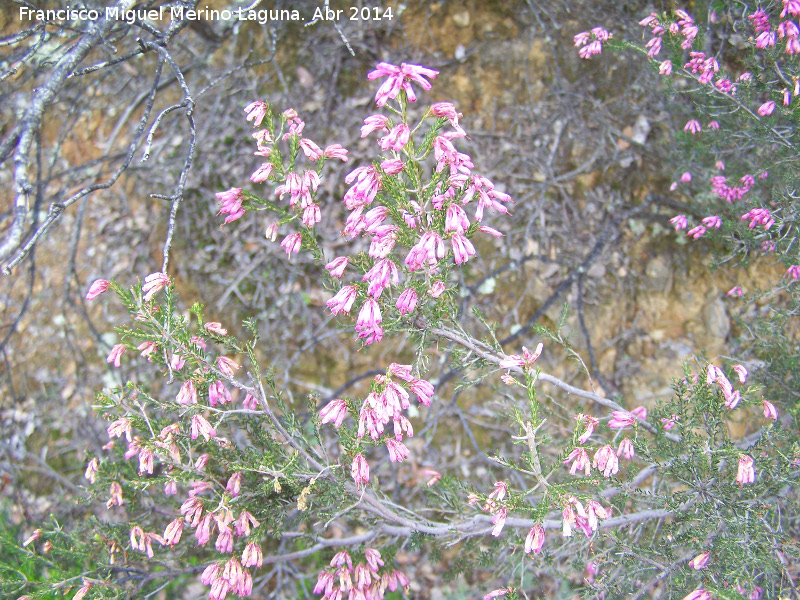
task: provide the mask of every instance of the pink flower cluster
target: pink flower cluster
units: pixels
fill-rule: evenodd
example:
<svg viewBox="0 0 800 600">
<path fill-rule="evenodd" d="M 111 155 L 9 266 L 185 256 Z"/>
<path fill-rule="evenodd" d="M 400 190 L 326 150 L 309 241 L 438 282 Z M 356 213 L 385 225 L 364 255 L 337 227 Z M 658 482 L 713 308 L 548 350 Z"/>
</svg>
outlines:
<svg viewBox="0 0 800 600">
<path fill-rule="evenodd" d="M 429 406 L 434 392 L 434 387 L 430 382 L 413 376 L 411 365 L 402 365 L 393 362 L 387 370 L 387 374 L 375 376 L 371 391 L 363 403 L 359 413 L 357 438 L 361 440 L 367 433 L 373 441 L 377 441 L 383 436 L 388 424 L 393 426 L 392 436 L 385 439 L 391 462 L 401 462 L 409 456 L 409 450 L 403 443 L 404 434 L 413 438 L 413 425 L 402 412 L 410 407 L 410 393 L 415 395 L 420 403 Z M 347 415 L 347 403 L 341 399 L 334 399 L 320 410 L 321 423 L 333 423 L 338 430 Z M 369 483 L 369 466 L 362 453 L 358 453 L 353 461 L 351 475 L 358 486 Z M 405 387 L 392 379 L 393 377 L 405 383 Z"/>
<path fill-rule="evenodd" d="M 731 383 L 719 367 L 710 364 L 707 369 L 706 380 L 707 385 L 716 384 L 720 389 L 725 400 L 725 407 L 732 411 L 739 404 L 741 397 L 739 390 L 734 391 Z M 737 365 L 734 369 L 738 376 L 741 384 L 745 382 L 747 377 L 747 371 L 743 366 Z"/>
<path fill-rule="evenodd" d="M 322 600 L 340 600 L 346 596 L 352 600 L 382 600 L 387 590 L 394 593 L 399 587 L 407 589 L 411 581 L 399 570 L 381 569 L 385 564 L 378 550 L 367 548 L 364 553 L 365 557 L 364 561 L 354 565 L 353 560 L 349 553 L 343 550 L 337 553 L 330 562 L 330 568 L 322 570 L 319 574 L 317 582 L 313 590 L 314 594 L 322 594 Z"/>
<path fill-rule="evenodd" d="M 699 33 L 699 29 L 694 23 L 692 17 L 682 10 L 676 10 L 675 13 L 678 18 L 677 22 L 669 23 L 663 22 L 657 13 L 652 13 L 638 24 L 644 27 L 650 27 L 654 38 L 649 41 L 646 47 L 649 49 L 648 56 L 652 58 L 659 53 L 661 46 L 661 39 L 667 32 L 671 35 L 682 35 L 684 38 L 680 46 L 685 50 L 691 48 L 694 40 Z"/>
<path fill-rule="evenodd" d="M 590 461 L 588 451 L 580 446 L 573 449 L 563 462 L 566 466 L 571 463 L 570 474 L 574 475 L 579 471 L 583 471 L 585 475 L 589 475 L 593 466 L 607 478 L 617 473 L 619 468 L 619 457 L 621 456 L 630 461 L 635 455 L 635 449 L 631 440 L 626 436 L 620 443 L 616 452 L 611 445 L 604 445 L 596 451 L 592 461 Z M 608 424 L 611 429 L 632 427 L 639 419 L 645 420 L 647 416 L 647 409 L 641 405 L 630 412 L 622 411 L 614 411 Z M 586 429 L 578 439 L 579 444 L 584 444 L 591 436 L 599 423 L 599 419 L 583 414 L 575 415 L 575 422 L 580 423 L 586 423 Z"/>
<path fill-rule="evenodd" d="M 690 71 L 694 74 L 699 74 L 698 81 L 703 84 L 709 83 L 713 78 L 715 73 L 719 72 L 719 65 L 717 61 L 714 57 L 706 57 L 705 53 L 693 51 L 690 54 L 690 61 L 684 65 L 684 69 Z"/>
<path fill-rule="evenodd" d="M 592 534 L 598 529 L 599 523 L 599 519 L 607 519 L 612 516 L 612 512 L 611 508 L 605 508 L 598 502 L 592 499 L 588 501 L 586 507 L 576 497 L 569 495 L 564 498 L 562 514 L 562 535 L 565 537 L 572 537 L 573 529 L 578 528 L 585 534 L 587 538 L 591 538 Z"/>
<path fill-rule="evenodd" d="M 763 225 L 765 232 L 771 228 L 775 221 L 770 215 L 770 210 L 763 208 L 754 208 L 747 213 L 741 216 L 741 220 L 750 220 L 749 228 L 752 229 L 757 225 Z"/>
<path fill-rule="evenodd" d="M 368 255 L 372 261 L 361 278 L 362 285 L 352 284 L 343 286 L 326 304 L 333 314 L 349 313 L 358 298 L 364 298 L 356 322 L 357 336 L 369 344 L 381 341 L 383 316 L 380 301 L 383 293 L 399 286 L 405 275 L 410 279 L 407 287 L 398 293 L 393 302 L 402 316 L 414 312 L 419 300 L 419 292 L 411 284 L 411 272 L 425 271 L 430 297 L 437 298 L 446 290 L 444 282 L 428 280 L 439 271 L 439 262 L 448 256 L 447 240 L 456 264 L 467 263 L 476 253 L 468 234 L 477 231 L 497 237 L 502 235 L 491 227 L 473 225 L 464 208 L 474 200 L 474 221 L 481 223 L 487 208 L 500 213 L 507 213 L 506 203 L 511 201 L 510 197 L 496 188 L 490 180 L 472 173 L 473 164 L 469 156 L 458 151 L 452 142 L 467 135 L 457 122 L 460 116 L 452 103 L 440 102 L 432 105 L 425 116 L 447 120 L 453 129 L 435 137 L 431 149 L 436 160 L 436 173 L 448 172 L 449 177 L 437 183 L 435 189 L 426 189 L 420 197 L 387 192 L 408 187 L 406 180 L 407 163 L 403 156 L 420 161 L 409 152 L 414 142 L 408 123 L 394 123 L 387 117 L 379 114 L 366 117 L 360 136 L 365 137 L 376 131 L 385 134 L 377 141 L 381 151 L 388 154 L 379 164 L 357 167 L 344 178 L 350 186 L 342 199 L 349 212 L 342 234 L 353 239 L 359 235 L 370 238 Z M 380 88 L 376 100 L 381 106 L 402 92 L 410 99 L 410 82 L 415 82 L 430 90 L 430 85 L 424 77 L 434 78 L 437 72 L 414 65 L 394 66 L 383 62 L 368 76 L 373 79 L 383 76 L 389 77 Z M 332 277 L 343 278 L 350 261 L 349 257 L 339 256 L 325 266 Z M 408 238 L 410 233 L 416 241 L 410 247 L 402 264 L 391 256 L 400 237 Z"/>
<path fill-rule="evenodd" d="M 485 501 L 481 507 L 483 511 L 494 515 L 492 521 L 494 526 L 491 533 L 493 537 L 498 537 L 504 527 L 508 513 L 508 509 L 502 503 L 506 496 L 508 491 L 508 485 L 504 482 L 496 482 L 494 486 L 494 490 L 488 494 Z M 468 497 L 468 504 L 475 505 L 480 503 L 480 495 L 471 492 Z"/>
<path fill-rule="evenodd" d="M 727 178 L 723 175 L 717 175 L 711 178 L 711 189 L 721 199 L 725 200 L 730 203 L 737 200 L 741 200 L 746 193 L 749 192 L 755 183 L 755 180 L 752 175 L 746 174 L 740 180 L 741 185 L 735 186 L 730 186 L 727 182 Z"/>
<path fill-rule="evenodd" d="M 233 556 L 226 563 L 210 563 L 202 573 L 201 580 L 204 584 L 210 586 L 209 600 L 224 600 L 230 592 L 241 597 L 251 596 L 253 582 L 251 573 Z"/>
<path fill-rule="evenodd" d="M 418 65 L 402 63 L 399 67 L 382 61 L 377 65 L 375 70 L 367 75 L 368 79 L 372 80 L 382 77 L 387 77 L 376 93 L 375 99 L 377 106 L 384 106 L 388 100 L 396 98 L 401 90 L 405 92 L 406 99 L 412 103 L 416 101 L 416 96 L 411 85 L 412 81 L 427 91 L 431 89 L 432 85 L 426 78 L 434 79 L 438 75 L 438 71 Z"/>
<path fill-rule="evenodd" d="M 282 112 L 280 130 L 276 132 L 271 109 L 267 103 L 257 100 L 246 107 L 247 121 L 252 121 L 257 130 L 253 135 L 257 148 L 254 155 L 267 159 L 249 176 L 252 183 L 262 183 L 269 180 L 282 180 L 283 184 L 276 186 L 275 193 L 281 200 L 287 193 L 290 197 L 290 207 L 297 213 L 302 215 L 302 224 L 311 229 L 321 221 L 320 207 L 314 199 L 320 184 L 319 168 L 325 159 L 338 159 L 346 162 L 348 151 L 337 143 L 322 150 L 316 143 L 302 135 L 305 125 L 293 108 Z M 242 217 L 247 210 L 243 203 L 246 198 L 241 188 L 232 188 L 216 194 L 219 204 L 219 213 L 227 215 L 224 223 L 229 223 Z M 297 154 L 301 151 L 309 162 L 318 164 L 302 173 L 291 171 L 284 175 L 283 158 L 279 148 L 279 140 L 286 142 L 294 151 L 289 163 L 295 165 Z M 302 244 L 302 234 L 293 233 L 286 236 L 281 244 L 288 256 L 299 251 Z M 267 237 L 273 239 L 277 234 L 277 225 L 273 223 L 267 231 Z"/>
<path fill-rule="evenodd" d="M 599 27 L 595 27 L 589 32 L 582 32 L 574 36 L 574 46 L 580 48 L 579 54 L 580 58 L 589 59 L 591 56 L 602 53 L 602 43 L 614 36 L 607 31 Z"/>
</svg>

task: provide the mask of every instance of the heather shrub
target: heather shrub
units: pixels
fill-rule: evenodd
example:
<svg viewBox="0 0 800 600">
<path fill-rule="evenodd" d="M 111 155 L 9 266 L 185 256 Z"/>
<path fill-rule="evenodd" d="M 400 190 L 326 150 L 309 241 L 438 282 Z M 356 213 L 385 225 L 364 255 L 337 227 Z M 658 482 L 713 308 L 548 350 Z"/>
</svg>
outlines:
<svg viewBox="0 0 800 600">
<path fill-rule="evenodd" d="M 96 407 L 108 423 L 105 453 L 88 460 L 85 476 L 96 518 L 71 533 L 47 522 L 5 560 L 10 566 L 27 556 L 29 572 L 6 566 L 1 590 L 12 597 L 146 597 L 164 591 L 180 596 L 184 583 L 198 576 L 210 598 L 262 596 L 368 599 L 409 595 L 411 582 L 398 557 L 407 552 L 424 553 L 443 577 L 473 576 L 470 597 L 538 597 L 544 581 L 562 597 L 776 598 L 795 593 L 799 448 L 790 416 L 797 403 L 784 397 L 796 367 L 792 319 L 797 296 L 792 282 L 800 275 L 793 233 L 793 89 L 784 108 L 774 96 L 792 77 L 798 32 L 787 24 L 800 8 L 789 1 L 784 8 L 718 13 L 720 51 L 737 31 L 741 42 L 729 60 L 750 61 L 749 79 L 705 48 L 702 28 L 689 14 L 652 15 L 641 23 L 654 34 L 643 50 L 672 84 L 677 109 L 695 111 L 674 138 L 686 167 L 674 189 L 694 198 L 672 223 L 695 240 L 717 235 L 736 261 L 761 252 L 786 265 L 786 278 L 769 291 L 749 290 L 745 281 L 728 294 L 744 305 L 767 293 L 780 297 L 767 314 L 741 315 L 753 335 L 739 341 L 743 358 L 688 362 L 670 400 L 648 408 L 572 385 L 542 370 L 536 361 L 554 347 L 569 342 L 560 329 L 537 328 L 530 345 L 506 355 L 489 320 L 476 313 L 484 330 L 469 332 L 459 327 L 460 272 L 479 260 L 482 241 L 500 238 L 514 201 L 499 184 L 481 176 L 459 145 L 466 136 L 457 107 L 447 101 L 417 108 L 438 72 L 418 65 L 381 63 L 367 77 L 380 81 L 375 99 L 380 112 L 365 117 L 360 133 L 378 146 L 371 162 L 347 168 L 341 245 L 326 248 L 314 228 L 337 215 L 319 200 L 327 173 L 349 162 L 349 152 L 339 144 L 320 148 L 298 113 L 257 100 L 245 108 L 260 161 L 248 185 L 218 192 L 219 212 L 230 232 L 249 210 L 263 214 L 265 235 L 286 250 L 286 260 L 308 259 L 331 294 L 325 309 L 377 363 L 367 392 L 326 399 L 290 397 L 259 357 L 258 323 L 246 322 L 247 340 L 228 335 L 229 324 L 207 320 L 199 303 L 188 308 L 165 273 L 152 273 L 130 290 L 103 279 L 92 284 L 86 298 L 99 303 L 112 290 L 131 314 L 107 362 L 147 361 L 149 375 L 97 394 Z M 463 374 L 457 386 L 491 385 L 512 452 L 483 449 L 497 468 L 484 475 L 426 462 L 425 451 L 437 431 L 427 425 L 441 404 L 443 383 L 427 377 L 434 359 Z M 600 28 L 575 36 L 582 57 L 589 58 L 607 46 L 634 48 Z M 542 392 L 543 383 L 582 399 L 580 412 Z M 736 410 L 753 421 L 753 434 L 734 436 L 729 420 Z M 424 468 L 412 478 L 400 479 L 396 469 L 408 460 Z M 786 48 L 769 44 L 773 18 Z M 743 27 L 755 26 L 752 54 Z"/>
</svg>

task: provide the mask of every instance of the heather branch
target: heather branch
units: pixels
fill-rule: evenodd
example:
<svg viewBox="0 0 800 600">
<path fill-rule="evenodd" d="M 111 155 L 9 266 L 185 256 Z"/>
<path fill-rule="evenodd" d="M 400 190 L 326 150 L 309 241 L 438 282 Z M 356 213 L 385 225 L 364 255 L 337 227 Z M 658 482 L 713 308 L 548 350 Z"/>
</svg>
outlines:
<svg viewBox="0 0 800 600">
<path fill-rule="evenodd" d="M 621 406 L 612 400 L 607 399 L 592 392 L 582 390 L 544 372 L 539 372 L 538 380 L 546 381 L 567 392 L 593 401 L 612 410 L 628 412 Z M 461 336 L 449 330 L 441 328 L 432 328 L 428 331 L 434 335 L 450 340 L 468 349 L 487 361 L 499 365 L 502 360 L 499 356 L 479 348 L 476 343 Z M 637 417 L 638 422 L 643 428 L 652 433 L 657 433 L 657 429 L 649 423 Z M 664 437 L 676 442 L 681 442 L 681 437 L 674 434 L 663 432 Z M 520 374 L 524 374 L 524 370 L 520 367 L 512 367 L 507 370 Z"/>
</svg>

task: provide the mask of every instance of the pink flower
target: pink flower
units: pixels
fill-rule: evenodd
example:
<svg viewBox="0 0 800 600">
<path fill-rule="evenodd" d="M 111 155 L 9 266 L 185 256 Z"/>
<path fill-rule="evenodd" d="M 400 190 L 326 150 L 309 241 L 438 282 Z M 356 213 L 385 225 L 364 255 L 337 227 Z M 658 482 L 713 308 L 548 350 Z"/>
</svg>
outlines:
<svg viewBox="0 0 800 600">
<path fill-rule="evenodd" d="M 596 55 L 602 52 L 602 43 L 598 40 L 594 40 L 579 50 L 579 57 L 588 60 L 591 56 Z"/>
<path fill-rule="evenodd" d="M 434 298 L 439 298 L 444 292 L 446 288 L 444 282 L 440 281 L 435 281 L 431 286 L 427 293 Z"/>
<path fill-rule="evenodd" d="M 565 465 L 572 461 L 572 464 L 570 468 L 570 474 L 574 475 L 578 471 L 583 470 L 585 475 L 588 476 L 591 471 L 591 462 L 585 449 L 581 447 L 575 447 L 572 451 L 564 461 L 563 461 Z"/>
<path fill-rule="evenodd" d="M 611 419 L 608 424 L 610 428 L 622 428 L 632 426 L 636 421 L 636 417 L 630 413 L 622 411 L 613 411 Z"/>
<path fill-rule="evenodd" d="M 499 536 L 504 526 L 505 522 L 507 518 L 507 511 L 506 507 L 501 507 L 494 516 L 492 520 L 494 527 L 492 531 L 492 536 L 497 537 Z"/>
<path fill-rule="evenodd" d="M 430 478 L 429 479 L 426 484 L 429 487 L 433 486 L 436 483 L 442 478 L 442 475 L 438 472 L 431 469 L 427 469 L 423 471 L 423 475 Z"/>
<path fill-rule="evenodd" d="M 738 461 L 738 470 L 735 482 L 741 486 L 748 484 L 753 483 L 755 478 L 754 465 L 753 459 L 750 456 L 742 454 Z"/>
<path fill-rule="evenodd" d="M 411 382 L 411 391 L 417 395 L 418 401 L 426 406 L 430 406 L 431 400 L 435 390 L 434 386 L 428 381 L 420 379 L 413 379 Z"/>
<path fill-rule="evenodd" d="M 379 297 L 384 289 L 399 283 L 399 278 L 397 266 L 393 261 L 387 258 L 384 258 L 377 261 L 369 271 L 363 276 L 362 280 L 369 283 L 368 287 L 367 294 L 375 298 Z"/>
<path fill-rule="evenodd" d="M 742 384 L 746 383 L 747 378 L 748 374 L 747 370 L 742 364 L 737 364 L 733 366 L 734 373 L 736 373 L 740 383 Z"/>
<path fill-rule="evenodd" d="M 580 47 L 585 46 L 591 38 L 591 34 L 588 32 L 582 32 L 574 35 L 574 47 Z"/>
<path fill-rule="evenodd" d="M 109 281 L 102 279 L 96 279 L 91 285 L 85 296 L 86 300 L 90 301 L 94 299 L 100 295 L 106 292 L 109 286 Z"/>
<path fill-rule="evenodd" d="M 383 115 L 375 115 L 368 117 L 364 120 L 364 124 L 361 128 L 361 138 L 366 137 L 370 133 L 377 130 L 388 130 L 388 126 L 389 118 Z"/>
<path fill-rule="evenodd" d="M 184 525 L 184 518 L 178 517 L 168 524 L 164 532 L 163 538 L 165 542 L 165 545 L 175 546 L 180 541 Z"/>
<path fill-rule="evenodd" d="M 124 434 L 128 442 L 131 442 L 131 421 L 127 418 L 123 417 L 113 422 L 107 429 L 108 438 L 119 438 Z"/>
<path fill-rule="evenodd" d="M 299 145 L 302 150 L 307 158 L 312 161 L 317 161 L 323 156 L 323 152 L 321 148 L 312 141 L 307 138 L 303 138 L 299 140 Z"/>
<path fill-rule="evenodd" d="M 675 226 L 675 230 L 678 231 L 687 228 L 688 223 L 687 219 L 685 215 L 678 215 L 670 219 L 670 222 Z"/>
<path fill-rule="evenodd" d="M 419 270 L 427 263 L 431 266 L 435 265 L 438 259 L 444 258 L 445 250 L 442 238 L 435 232 L 431 231 L 423 234 L 417 243 L 410 250 L 405 260 L 405 263 L 411 271 Z"/>
<path fill-rule="evenodd" d="M 703 218 L 702 223 L 709 228 L 719 229 L 721 225 L 721 221 L 720 217 L 716 216 L 710 216 Z"/>
<path fill-rule="evenodd" d="M 716 121 L 712 121 L 708 123 L 707 128 L 713 130 L 719 130 L 720 126 L 718 122 Z"/>
<path fill-rule="evenodd" d="M 687 237 L 693 237 L 694 239 L 698 239 L 703 236 L 706 232 L 706 227 L 702 226 L 703 225 L 698 225 L 687 232 Z"/>
<path fill-rule="evenodd" d="M 458 264 L 464 264 L 476 253 L 474 247 L 467 237 L 459 232 L 453 234 L 451 241 L 455 263 Z"/>
<path fill-rule="evenodd" d="M 96 475 L 98 472 L 99 466 L 99 462 L 97 457 L 93 457 L 89 462 L 85 471 L 84 477 L 88 480 L 90 484 L 94 484 L 96 479 Z"/>
<path fill-rule="evenodd" d="M 529 555 L 532 550 L 537 555 L 541 550 L 545 540 L 545 529 L 537 523 L 529 532 L 526 538 L 524 549 L 525 553 Z"/>
<path fill-rule="evenodd" d="M 395 305 L 402 315 L 408 314 L 415 309 L 418 299 L 416 291 L 412 288 L 408 288 L 401 293 Z"/>
<path fill-rule="evenodd" d="M 391 130 L 388 135 L 382 138 L 378 143 L 383 151 L 390 150 L 398 152 L 408 143 L 410 136 L 410 128 L 405 123 L 400 123 Z"/>
<path fill-rule="evenodd" d="M 707 551 L 696 556 L 688 563 L 693 569 L 698 570 L 705 568 L 711 554 Z"/>
<path fill-rule="evenodd" d="M 230 394 L 221 381 L 214 381 L 209 387 L 209 403 L 212 407 L 217 405 L 217 403 L 222 404 L 229 403 L 231 402 L 231 398 Z"/>
<path fill-rule="evenodd" d="M 143 298 L 145 302 L 149 302 L 155 294 L 170 283 L 169 277 L 163 273 L 154 273 L 147 276 L 141 290 L 144 294 Z"/>
<path fill-rule="evenodd" d="M 384 161 L 380 164 L 382 170 L 388 175 L 394 175 L 400 172 L 404 169 L 405 165 L 401 159 L 390 159 Z"/>
<path fill-rule="evenodd" d="M 497 230 L 487 226 L 480 226 L 477 230 L 497 238 L 504 237 L 504 234 L 503 234 Z"/>
<path fill-rule="evenodd" d="M 286 250 L 287 256 L 291 256 L 292 253 L 299 253 L 301 247 L 302 241 L 302 235 L 299 233 L 292 233 L 294 234 L 287 235 L 281 243 L 280 245 Z"/>
<path fill-rule="evenodd" d="M 369 481 L 369 466 L 365 458 L 361 452 L 354 458 L 351 469 L 351 475 L 357 486 L 366 485 Z"/>
<path fill-rule="evenodd" d="M 255 183 L 260 183 L 268 180 L 272 173 L 274 168 L 272 164 L 267 162 L 262 164 L 258 169 L 251 174 L 250 180 Z"/>
<path fill-rule="evenodd" d="M 242 472 L 237 472 L 232 474 L 227 483 L 226 487 L 226 491 L 233 497 L 237 497 L 240 493 L 241 489 Z"/>
<path fill-rule="evenodd" d="M 359 333 L 358 338 L 366 338 L 365 343 L 369 345 L 373 343 L 378 342 L 382 339 L 383 331 L 379 324 L 383 321 L 379 305 L 373 298 L 367 298 L 362 307 L 357 318 L 355 330 Z"/>
<path fill-rule="evenodd" d="M 192 416 L 191 421 L 191 438 L 196 439 L 201 434 L 207 442 L 211 437 L 216 437 L 216 433 L 214 429 L 211 425 L 202 415 L 197 414 Z"/>
<path fill-rule="evenodd" d="M 386 442 L 386 445 L 389 452 L 390 460 L 393 462 L 401 462 L 407 458 L 410 453 L 407 447 L 401 442 L 399 442 L 393 438 L 389 438 Z"/>
<path fill-rule="evenodd" d="M 792 280 L 797 280 L 800 276 L 800 265 L 792 265 L 787 269 L 786 274 L 790 276 L 794 279 Z"/>
<path fill-rule="evenodd" d="M 692 119 L 687 122 L 684 128 L 684 132 L 689 132 L 693 135 L 701 131 L 702 131 L 702 127 L 700 123 L 696 120 Z"/>
<path fill-rule="evenodd" d="M 323 408 L 320 412 L 320 420 L 322 424 L 333 422 L 336 429 L 338 429 L 342 424 L 347 415 L 347 410 L 346 401 L 339 399 L 334 399 Z"/>
<path fill-rule="evenodd" d="M 727 292 L 727 296 L 732 297 L 742 297 L 743 295 L 743 291 L 741 287 L 739 286 L 735 286 Z"/>
<path fill-rule="evenodd" d="M 326 304 L 332 314 L 336 315 L 342 313 L 349 313 L 357 296 L 357 288 L 351 285 L 342 287 Z"/>
<path fill-rule="evenodd" d="M 147 358 L 149 362 L 152 362 L 152 356 L 158 349 L 156 342 L 148 341 L 141 344 L 136 348 L 140 351 L 140 356 Z"/>
<path fill-rule="evenodd" d="M 635 450 L 633 445 L 630 439 L 626 437 L 620 442 L 619 447 L 617 451 L 617 456 L 621 456 L 629 460 L 633 458 L 635 454 Z"/>
<path fill-rule="evenodd" d="M 680 180 L 682 182 L 687 183 L 692 181 L 692 176 L 690 172 L 685 172 L 681 175 Z"/>
<path fill-rule="evenodd" d="M 251 527 L 256 528 L 261 524 L 246 510 L 242 510 L 239 516 L 234 523 L 234 530 L 237 536 L 242 537 L 250 536 L 249 535 Z"/>
<path fill-rule="evenodd" d="M 110 364 L 113 363 L 114 367 L 120 368 L 121 364 L 121 357 L 125 350 L 125 346 L 121 344 L 116 344 L 112 349 L 106 360 L 106 362 Z"/>
<path fill-rule="evenodd" d="M 618 468 L 619 462 L 612 446 L 608 445 L 605 445 L 596 452 L 593 461 L 593 467 L 594 467 L 603 472 L 604 477 L 608 478 L 618 472 Z"/>
<path fill-rule="evenodd" d="M 348 150 L 339 144 L 334 144 L 325 148 L 324 153 L 324 157 L 331 159 L 338 159 L 343 162 L 347 162 L 349 160 L 347 156 Z"/>
<path fill-rule="evenodd" d="M 778 416 L 777 410 L 775 406 L 770 402 L 766 400 L 762 400 L 763 404 L 764 413 L 764 417 L 773 420 L 777 420 Z"/>
<path fill-rule="evenodd" d="M 220 371 L 224 374 L 229 377 L 233 377 L 235 373 L 240 367 L 236 362 L 226 357 L 218 357 L 216 361 L 217 366 Z"/>
<path fill-rule="evenodd" d="M 508 490 L 508 483 L 501 481 L 499 481 L 494 484 L 494 490 L 487 497 L 492 500 L 502 501 L 507 494 Z"/>
<path fill-rule="evenodd" d="M 760 106 L 758 110 L 758 114 L 763 117 L 771 115 L 775 108 L 775 101 L 768 101 Z"/>
<path fill-rule="evenodd" d="M 110 484 L 109 492 L 111 497 L 107 502 L 107 508 L 111 508 L 113 506 L 121 506 L 124 504 L 123 495 L 123 490 L 120 484 L 115 481 Z"/>
<path fill-rule="evenodd" d="M 197 390 L 192 380 L 187 380 L 182 386 L 176 398 L 176 402 L 181 405 L 196 404 L 197 402 Z"/>
<path fill-rule="evenodd" d="M 653 58 L 660 52 L 662 44 L 662 40 L 658 37 L 654 37 L 647 43 L 645 47 L 649 49 L 647 54 L 649 58 Z"/>
<path fill-rule="evenodd" d="M 231 529 L 225 525 L 224 529 L 218 521 L 219 534 L 214 546 L 220 553 L 231 553 L 233 550 L 233 533 Z"/>
<path fill-rule="evenodd" d="M 521 368 L 525 370 L 530 370 L 533 366 L 543 351 L 543 344 L 539 343 L 534 352 L 532 352 L 523 346 L 523 354 L 521 358 L 519 355 L 509 355 L 498 363 L 501 368 Z"/>
<path fill-rule="evenodd" d="M 184 357 L 180 354 L 176 352 L 172 356 L 170 360 L 170 366 L 174 371 L 178 371 L 182 369 L 185 363 Z"/>
<path fill-rule="evenodd" d="M 247 410 L 257 410 L 259 404 L 257 398 L 251 394 L 247 393 L 243 402 L 243 407 Z"/>
<path fill-rule="evenodd" d="M 91 582 L 84 580 L 83 581 L 82 585 L 73 597 L 72 600 L 82 600 L 87 594 L 94 584 Z"/>
<path fill-rule="evenodd" d="M 411 80 L 427 91 L 431 89 L 431 84 L 426 78 L 434 79 L 439 72 L 417 65 L 402 63 L 400 67 L 384 62 L 377 64 L 376 70 L 367 74 L 368 79 L 372 80 L 382 77 L 389 77 L 378 89 L 375 99 L 378 106 L 384 106 L 388 100 L 396 98 L 400 90 L 405 91 L 408 102 L 416 102 L 416 96 L 411 86 Z"/>
<path fill-rule="evenodd" d="M 152 450 L 148 448 L 140 450 L 139 457 L 139 475 L 146 473 L 152 474 L 154 465 L 154 454 Z"/>
<path fill-rule="evenodd" d="M 253 121 L 253 125 L 256 127 L 260 127 L 263 120 L 267 112 L 267 105 L 261 101 L 255 101 L 250 104 L 244 109 L 247 114 L 246 121 Z"/>
<path fill-rule="evenodd" d="M 265 238 L 270 241 L 274 242 L 276 240 L 278 231 L 278 223 L 274 222 L 267 226 L 265 233 Z"/>
<path fill-rule="evenodd" d="M 209 332 L 221 336 L 227 336 L 227 329 L 222 327 L 221 323 L 215 322 L 208 322 L 204 324 L 204 328 Z"/>
<path fill-rule="evenodd" d="M 385 564 L 381 557 L 380 551 L 368 547 L 365 551 L 365 557 L 368 566 L 370 570 L 374 573 L 378 573 L 380 566 L 384 566 Z"/>
<path fill-rule="evenodd" d="M 513 592 L 515 588 L 510 587 L 506 588 L 501 588 L 490 592 L 483 597 L 483 600 L 492 600 L 495 598 L 501 597 Z"/>
<path fill-rule="evenodd" d="M 442 118 L 447 118 L 452 126 L 458 130 L 460 130 L 458 119 L 462 117 L 463 115 L 457 111 L 455 105 L 449 102 L 439 102 L 431 105 L 430 110 L 434 116 Z"/>
<path fill-rule="evenodd" d="M 665 60 L 660 64 L 659 69 L 659 73 L 662 75 L 670 75 L 672 71 L 673 66 L 671 60 Z"/>
<path fill-rule="evenodd" d="M 243 199 L 242 190 L 239 188 L 232 188 L 224 192 L 215 193 L 218 200 L 219 214 L 227 214 L 225 221 L 226 224 L 241 218 L 246 212 L 242 205 Z"/>
<path fill-rule="evenodd" d="M 250 567 L 261 568 L 263 561 L 263 555 L 260 546 L 254 542 L 249 542 L 246 546 L 243 552 L 241 562 L 243 567 Z"/>
<path fill-rule="evenodd" d="M 646 406 L 640 406 L 630 410 L 631 414 L 632 414 L 640 419 L 645 420 L 647 417 L 648 412 Z"/>
<path fill-rule="evenodd" d="M 579 414 L 574 417 L 575 422 L 580 422 L 582 421 L 586 423 L 586 430 L 578 439 L 579 443 L 583 444 L 590 438 L 594 431 L 594 429 L 599 425 L 599 420 L 589 415 Z"/>
<path fill-rule="evenodd" d="M 452 204 L 447 210 L 445 224 L 445 232 L 456 232 L 463 233 L 468 229 L 470 225 L 468 217 L 462 208 L 456 204 Z"/>
</svg>

